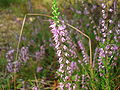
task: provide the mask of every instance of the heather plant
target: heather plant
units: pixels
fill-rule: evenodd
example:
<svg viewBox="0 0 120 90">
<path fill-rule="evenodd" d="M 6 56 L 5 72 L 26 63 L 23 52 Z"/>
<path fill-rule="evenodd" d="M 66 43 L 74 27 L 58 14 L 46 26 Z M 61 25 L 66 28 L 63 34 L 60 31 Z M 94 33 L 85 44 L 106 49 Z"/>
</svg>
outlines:
<svg viewBox="0 0 120 90">
<path fill-rule="evenodd" d="M 109 75 L 111 75 L 110 73 L 112 69 L 111 70 L 112 65 L 111 67 L 111 62 L 113 62 L 112 59 L 113 58 L 115 54 L 111 54 L 115 52 L 110 51 L 109 50 L 109 54 L 105 54 L 108 53 L 107 51 L 104 51 L 105 47 L 111 43 L 109 39 L 111 38 L 109 32 L 111 32 L 111 30 L 109 30 L 109 28 L 108 24 L 112 24 L 114 22 L 110 19 L 108 19 L 108 16 L 107 16 L 109 12 L 108 11 L 112 12 L 113 10 L 108 7 L 104 1 L 102 4 L 101 2 L 101 8 L 102 8 L 101 12 L 102 17 L 99 17 L 100 21 L 96 22 L 98 23 L 98 27 L 97 29 L 101 30 L 99 31 L 98 31 L 99 36 L 96 36 L 96 38 L 98 42 L 98 48 L 97 46 L 94 58 L 96 57 L 98 61 L 97 60 L 98 66 L 98 72 L 94 71 L 91 71 L 90 69 L 91 69 L 93 68 L 87 69 L 90 67 L 85 67 L 88 71 L 89 69 L 91 74 L 89 78 L 90 80 L 89 81 L 90 83 L 88 84 L 91 84 L 92 88 L 93 89 L 97 89 L 98 87 L 102 86 L 101 87 L 101 89 L 105 89 L 106 86 L 106 90 L 111 90 L 111 82 L 113 85 L 113 81 L 111 81 L 111 79 Z M 88 56 L 85 55 L 87 55 L 84 50 L 85 50 L 81 42 L 79 41 L 78 40 L 78 44 L 80 48 L 82 51 L 83 56 L 84 60 L 86 59 L 87 61 Z M 89 14 L 90 16 L 90 13 L 87 6 L 86 8 L 84 2 L 82 2 L 85 8 L 85 12 L 84 10 L 83 14 L 88 16 Z M 96 79 L 94 82 L 93 78 L 97 77 L 95 78 L 101 81 L 100 84 L 100 86 L 99 85 L 95 85 L 98 86 L 97 88 L 94 85 L 93 87 L 92 85 L 97 84 L 96 81 L 97 83 Z M 118 46 L 114 44 L 113 48 L 115 46 L 114 50 L 116 50 L 116 56 L 117 54 L 117 52 Z M 60 83 L 60 87 L 62 87 L 61 89 L 65 88 L 63 83 Z M 56 23 L 54 26 L 54 23 L 51 27 L 53 28 L 52 31 L 55 29 Z M 53 31 L 54 38 L 55 38 L 56 38 L 55 34 Z M 78 14 L 81 14 L 79 10 L 79 12 L 77 11 Z M 91 23 L 95 22 L 92 19 Z M 85 75 L 82 75 L 83 79 L 82 77 L 83 80 Z M 94 9 L 97 7 L 95 6 L 92 8 Z M 58 31 L 58 32 L 57 33 L 60 31 L 56 29 L 55 31 Z M 85 85 L 81 86 L 84 87 L 86 89 L 88 88 L 83 86 Z M 57 40 L 58 38 L 59 34 L 57 35 Z M 63 71 L 60 72 L 64 73 L 64 69 Z M 90 24 L 87 24 L 87 28 L 88 26 Z M 93 32 L 96 34 L 98 32 Z M 72 88 L 70 87 L 69 87 L 70 90 Z M 62 67 L 66 67 L 64 66 L 62 65 Z M 85 63 L 87 64 L 86 60 Z M 90 79 L 91 77 L 93 79 Z M 94 28 L 96 27 L 95 25 Z M 55 40 L 56 40 L 56 39 L 53 39 Z M 94 62 L 96 62 L 95 60 Z M 61 63 L 60 61 L 59 63 Z M 84 72 L 86 72 L 85 70 Z M 69 85 L 71 86 L 71 84 Z M 89 88 L 91 88 L 90 86 Z M 96 54 L 97 53 L 99 54 Z M 93 75 L 94 74 L 96 75 Z"/>
<path fill-rule="evenodd" d="M 57 19 L 54 19 L 55 16 L 56 18 L 56 14 L 53 13 L 54 17 L 53 17 L 54 21 L 52 22 L 51 23 L 52 30 L 51 31 L 53 34 L 53 38 L 55 42 L 56 53 L 59 59 L 59 61 L 58 61 L 60 65 L 58 72 L 57 72 L 60 77 L 60 89 L 63 90 L 68 88 L 69 90 L 74 89 L 80 88 L 79 87 L 79 85 L 78 84 L 80 80 L 79 81 L 80 76 L 79 75 L 78 76 L 79 72 L 77 73 L 75 72 L 80 70 L 79 69 L 77 62 L 78 64 L 78 60 L 76 59 L 78 59 L 75 46 L 73 42 L 71 41 L 68 31 L 66 30 L 66 26 L 63 21 L 61 22 L 62 24 L 57 27 L 56 23 L 57 25 L 58 23 L 53 22 Z M 83 49 L 84 62 L 87 63 L 85 60 L 86 58 L 87 60 L 87 58 Z M 57 11 L 53 8 L 54 9 L 53 12 Z M 84 89 L 84 86 L 83 87 Z"/>
</svg>

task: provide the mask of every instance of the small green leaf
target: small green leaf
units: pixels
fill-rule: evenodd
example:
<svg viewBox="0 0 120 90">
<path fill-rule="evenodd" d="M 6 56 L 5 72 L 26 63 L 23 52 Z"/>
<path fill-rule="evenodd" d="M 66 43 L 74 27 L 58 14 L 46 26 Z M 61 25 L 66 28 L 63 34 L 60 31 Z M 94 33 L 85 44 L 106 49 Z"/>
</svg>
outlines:
<svg viewBox="0 0 120 90">
<path fill-rule="evenodd" d="M 17 89 L 20 89 L 23 85 L 21 83 L 17 85 Z"/>
</svg>

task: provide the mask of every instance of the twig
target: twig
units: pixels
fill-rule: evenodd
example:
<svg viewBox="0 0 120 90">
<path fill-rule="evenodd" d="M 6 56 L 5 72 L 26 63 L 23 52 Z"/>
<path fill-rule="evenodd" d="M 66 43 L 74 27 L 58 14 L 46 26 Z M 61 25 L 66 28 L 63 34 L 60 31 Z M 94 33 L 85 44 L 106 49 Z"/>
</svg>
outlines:
<svg viewBox="0 0 120 90">
<path fill-rule="evenodd" d="M 89 42 L 90 54 L 90 64 L 92 68 L 92 50 L 91 41 L 90 37 L 78 29 L 71 25 L 67 23 L 66 24 L 77 31 L 83 35 L 87 38 L 88 38 Z"/>
<path fill-rule="evenodd" d="M 30 16 L 41 16 L 52 17 L 52 16 L 44 14 L 37 14 L 29 13 L 25 15 Z"/>
<path fill-rule="evenodd" d="M 36 76 L 36 74 L 34 74 L 35 80 L 37 87 L 39 87 L 38 81 L 39 82 Z"/>
<path fill-rule="evenodd" d="M 16 61 L 18 56 L 20 44 L 23 31 L 24 26 L 26 19 L 27 15 L 25 15 L 23 21 L 22 26 L 20 31 L 19 40 L 17 45 L 17 49 L 16 58 Z"/>
<path fill-rule="evenodd" d="M 91 41 L 90 37 L 78 29 L 71 25 L 67 23 L 66 24 L 80 33 L 87 38 L 88 38 L 89 42 L 90 55 L 90 70 L 91 74 L 90 72 L 92 80 L 93 82 L 94 80 L 94 74 L 93 70 L 92 57 L 92 48 Z M 96 90 L 95 86 L 92 82 L 92 89 L 95 90 Z"/>
</svg>

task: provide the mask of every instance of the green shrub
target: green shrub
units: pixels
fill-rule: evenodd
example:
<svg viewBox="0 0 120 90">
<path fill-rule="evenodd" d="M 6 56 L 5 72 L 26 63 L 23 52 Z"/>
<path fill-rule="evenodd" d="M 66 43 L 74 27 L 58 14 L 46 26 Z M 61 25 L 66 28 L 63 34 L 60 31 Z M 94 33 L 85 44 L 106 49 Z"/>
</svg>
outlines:
<svg viewBox="0 0 120 90">
<path fill-rule="evenodd" d="M 0 7 L 8 7 L 12 4 L 17 4 L 22 3 L 26 0 L 0 0 Z"/>
</svg>

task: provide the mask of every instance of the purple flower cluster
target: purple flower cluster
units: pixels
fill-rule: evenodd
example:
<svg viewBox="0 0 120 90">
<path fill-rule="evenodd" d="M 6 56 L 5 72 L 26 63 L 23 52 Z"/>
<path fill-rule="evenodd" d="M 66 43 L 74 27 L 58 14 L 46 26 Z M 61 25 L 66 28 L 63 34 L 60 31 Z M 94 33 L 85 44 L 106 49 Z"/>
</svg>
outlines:
<svg viewBox="0 0 120 90">
<path fill-rule="evenodd" d="M 19 55 L 19 60 L 22 62 L 27 62 L 27 61 L 29 58 L 28 51 L 28 47 L 22 47 Z"/>
<path fill-rule="evenodd" d="M 105 54 L 110 57 L 112 57 L 110 58 L 114 57 L 112 61 L 111 65 L 115 66 L 117 64 L 116 59 L 117 61 L 117 56 L 119 56 L 119 47 L 117 45 L 113 44 L 108 44 L 110 45 L 106 45 L 105 50 Z"/>
<path fill-rule="evenodd" d="M 28 47 L 22 47 L 19 55 L 19 59 L 17 60 L 15 60 L 14 55 L 15 50 L 11 50 L 7 52 L 6 57 L 8 62 L 7 67 L 8 72 L 18 72 L 20 68 L 20 67 L 22 64 L 23 63 L 27 63 L 25 62 L 29 59 L 28 52 Z"/>
<path fill-rule="evenodd" d="M 116 43 L 119 43 L 120 42 L 120 27 L 119 27 L 119 23 L 118 23 L 118 26 L 115 28 L 115 30 L 113 29 L 112 32 L 114 32 L 114 36 L 113 39 L 115 40 Z M 115 31 L 115 32 L 114 32 Z"/>
<path fill-rule="evenodd" d="M 75 48 L 75 47 L 71 41 L 70 36 L 68 34 L 68 30 L 67 32 L 66 27 L 63 21 L 62 24 L 58 26 L 57 26 L 55 22 L 51 21 L 50 26 L 52 29 L 51 31 L 53 35 L 53 39 L 55 43 L 55 45 L 56 53 L 58 57 L 58 61 L 60 65 L 59 70 L 58 68 L 58 73 L 60 77 L 63 80 L 61 81 L 59 86 L 61 90 L 65 90 L 63 89 L 68 88 L 68 90 L 72 90 L 73 87 L 75 87 L 75 84 L 69 82 L 71 79 L 72 75 L 74 72 L 74 70 L 78 70 L 78 67 L 76 62 L 74 61 L 69 60 L 70 58 L 73 59 L 74 57 L 74 60 L 77 56 L 75 50 L 74 52 Z M 68 48 L 70 47 L 71 49 Z"/>
<path fill-rule="evenodd" d="M 110 56 L 115 53 L 118 49 L 118 46 L 114 44 L 109 44 L 111 45 L 108 45 L 104 48 L 106 49 L 105 53 L 109 56 Z"/>
<path fill-rule="evenodd" d="M 100 30 L 101 36 L 100 41 L 103 43 L 105 43 L 107 35 L 108 27 L 106 25 L 106 20 L 107 16 L 106 12 L 105 8 L 106 10 L 106 5 L 103 3 L 101 4 L 102 8 L 102 17 L 99 22 L 100 26 L 99 28 Z"/>
<path fill-rule="evenodd" d="M 44 67 L 39 67 L 38 65 L 36 72 L 40 72 L 43 68 Z"/>
<path fill-rule="evenodd" d="M 45 54 L 45 45 L 41 45 L 40 47 L 40 51 L 36 52 L 35 55 L 36 60 L 39 61 L 39 60 L 43 59 L 43 57 Z"/>
<path fill-rule="evenodd" d="M 89 56 L 88 55 L 86 52 L 84 47 L 80 40 L 76 43 L 78 43 L 80 49 L 81 49 L 83 57 L 83 62 L 84 64 L 88 64 L 89 60 Z"/>
<path fill-rule="evenodd" d="M 113 43 L 118 43 L 119 39 L 119 35 L 117 34 L 120 34 L 118 29 L 118 25 L 116 28 L 116 26 L 112 28 L 109 29 L 108 25 L 106 24 L 113 25 L 115 22 L 111 19 L 113 19 L 113 15 L 112 14 L 110 18 L 107 23 L 107 20 L 108 16 L 106 12 L 107 12 L 106 5 L 103 3 L 101 4 L 102 8 L 102 18 L 100 20 L 98 29 L 100 29 L 100 32 L 101 36 L 99 36 L 99 39 L 97 39 L 99 42 L 103 42 L 100 44 L 102 44 L 99 49 L 98 52 L 98 67 L 100 74 L 100 76 L 103 76 L 102 70 L 104 70 L 104 65 L 103 60 L 105 60 L 109 58 L 112 62 L 111 61 L 111 65 L 114 65 L 115 67 L 116 63 L 116 59 L 119 55 L 119 49 L 118 49 L 119 47 L 115 44 Z M 110 8 L 109 11 L 111 13 L 113 13 L 113 9 Z M 106 62 L 108 61 L 104 61 Z M 105 63 L 107 64 L 109 63 Z"/>
<path fill-rule="evenodd" d="M 14 61 L 14 52 L 16 51 L 13 50 L 11 50 L 7 52 L 6 57 L 8 62 L 7 67 L 8 72 L 17 72 L 19 70 L 20 64 L 18 61 Z"/>
<path fill-rule="evenodd" d="M 108 52 L 104 47 L 102 48 L 102 47 L 97 50 L 98 52 L 98 60 L 97 58 L 98 62 L 98 67 L 99 75 L 102 76 L 104 75 L 103 71 L 104 71 L 106 67 L 105 68 L 105 64 L 107 64 L 107 63 L 106 60 L 107 62 L 106 57 L 108 56 L 106 52 Z M 105 62 L 106 62 L 106 63 L 102 63 Z"/>
<path fill-rule="evenodd" d="M 39 90 L 37 86 L 35 86 L 31 89 L 34 90 Z"/>
<path fill-rule="evenodd" d="M 10 62 L 14 61 L 14 54 L 15 50 L 11 50 L 7 52 L 6 57 L 8 62 Z"/>
<path fill-rule="evenodd" d="M 94 30 L 95 39 L 100 42 L 105 43 L 108 33 L 106 32 L 108 32 L 108 28 L 106 24 L 107 24 L 106 20 L 108 16 L 107 17 L 106 6 L 103 2 L 101 5 L 102 9 L 101 12 L 102 16 L 99 20 L 99 25 L 98 26 L 94 25 L 93 27 L 94 29 L 97 28 L 97 31 Z M 92 20 L 92 18 L 88 18 L 91 20 Z M 110 21 L 112 22 L 111 19 Z"/>
<path fill-rule="evenodd" d="M 86 75 L 83 74 L 82 76 L 82 80 L 81 85 L 82 83 L 82 89 L 88 90 L 88 87 L 86 85 Z"/>
<path fill-rule="evenodd" d="M 45 44 L 44 44 L 40 46 L 40 51 L 35 52 L 35 56 L 36 60 L 37 63 L 41 63 L 38 61 L 40 61 L 44 58 L 45 54 Z M 39 66 L 37 66 L 36 71 L 37 73 L 42 71 L 43 69 L 43 67 Z M 44 42 L 45 42 L 45 41 L 44 40 Z"/>
</svg>

